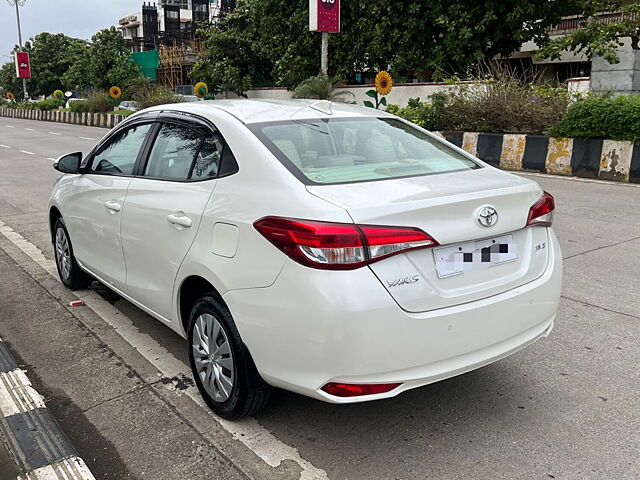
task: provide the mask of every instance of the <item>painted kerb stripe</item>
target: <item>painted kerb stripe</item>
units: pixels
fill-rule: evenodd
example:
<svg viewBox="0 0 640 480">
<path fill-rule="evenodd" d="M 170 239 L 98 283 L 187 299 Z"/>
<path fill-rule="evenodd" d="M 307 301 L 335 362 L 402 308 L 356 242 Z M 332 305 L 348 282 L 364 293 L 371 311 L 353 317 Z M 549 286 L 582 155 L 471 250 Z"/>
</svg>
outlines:
<svg viewBox="0 0 640 480">
<path fill-rule="evenodd" d="M 18 368 L 17 363 L 4 343 L 0 340 L 0 430 L 7 442 L 20 470 L 27 472 L 18 479 L 79 480 L 95 480 L 93 476 L 82 460 L 77 455 L 76 451 L 46 407 L 43 399 L 32 386 L 24 371 Z"/>
</svg>

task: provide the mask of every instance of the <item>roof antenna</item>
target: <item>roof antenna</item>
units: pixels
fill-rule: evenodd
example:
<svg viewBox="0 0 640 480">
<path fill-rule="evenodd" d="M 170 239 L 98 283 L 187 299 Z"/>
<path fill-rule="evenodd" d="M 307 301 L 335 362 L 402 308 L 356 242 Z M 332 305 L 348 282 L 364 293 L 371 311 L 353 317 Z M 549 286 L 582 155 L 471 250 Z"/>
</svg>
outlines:
<svg viewBox="0 0 640 480">
<path fill-rule="evenodd" d="M 312 103 L 309 107 L 322 113 L 324 113 L 328 115 L 332 115 L 333 114 L 332 109 L 332 105 L 330 101 L 326 100 L 319 100 L 319 101 Z"/>
</svg>

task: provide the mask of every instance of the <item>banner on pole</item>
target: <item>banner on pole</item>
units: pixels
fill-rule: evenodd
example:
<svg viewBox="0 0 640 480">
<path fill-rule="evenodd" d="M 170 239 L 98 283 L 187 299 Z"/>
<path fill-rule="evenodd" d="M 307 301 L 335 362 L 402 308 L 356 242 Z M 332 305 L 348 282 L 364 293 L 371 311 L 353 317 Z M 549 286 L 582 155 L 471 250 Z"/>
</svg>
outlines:
<svg viewBox="0 0 640 480">
<path fill-rule="evenodd" d="M 26 79 L 31 78 L 31 73 L 29 53 L 25 52 L 17 52 L 15 55 L 16 67 L 17 77 Z"/>
<path fill-rule="evenodd" d="M 309 0 L 309 27 L 310 31 L 320 31 L 332 33 L 340 33 L 340 0 Z"/>
</svg>

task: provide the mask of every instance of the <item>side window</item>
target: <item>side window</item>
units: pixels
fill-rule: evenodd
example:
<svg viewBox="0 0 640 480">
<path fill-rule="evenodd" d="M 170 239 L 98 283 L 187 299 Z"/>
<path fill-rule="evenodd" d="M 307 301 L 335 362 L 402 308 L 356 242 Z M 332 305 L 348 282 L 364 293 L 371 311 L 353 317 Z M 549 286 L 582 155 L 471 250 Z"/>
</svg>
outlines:
<svg viewBox="0 0 640 480">
<path fill-rule="evenodd" d="M 145 167 L 144 176 L 161 179 L 185 181 L 189 179 L 191 168 L 203 142 L 204 136 L 201 131 L 182 126 L 169 123 L 164 123 L 158 134 Z"/>
<path fill-rule="evenodd" d="M 131 175 L 138 155 L 147 134 L 151 128 L 151 124 L 146 124 L 133 127 L 126 130 L 118 135 L 105 146 L 101 148 L 94 157 L 91 167 L 91 172 L 119 175 Z"/>
<path fill-rule="evenodd" d="M 199 152 L 190 177 L 191 180 L 201 180 L 211 178 L 216 178 L 218 175 L 223 152 L 224 144 L 219 134 L 209 133 L 206 137 Z"/>
</svg>

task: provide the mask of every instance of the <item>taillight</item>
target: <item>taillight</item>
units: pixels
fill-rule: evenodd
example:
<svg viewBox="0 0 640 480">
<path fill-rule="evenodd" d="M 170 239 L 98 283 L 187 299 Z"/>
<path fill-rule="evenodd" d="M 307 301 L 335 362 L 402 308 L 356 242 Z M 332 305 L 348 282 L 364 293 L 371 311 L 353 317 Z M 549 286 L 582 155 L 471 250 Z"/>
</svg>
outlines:
<svg viewBox="0 0 640 480">
<path fill-rule="evenodd" d="M 386 393 L 398 387 L 401 383 L 379 384 L 353 384 L 333 383 L 329 383 L 321 388 L 325 392 L 338 397 L 350 397 Z"/>
<path fill-rule="evenodd" d="M 530 209 L 526 225 L 524 226 L 551 226 L 553 221 L 553 213 L 555 209 L 555 204 L 554 197 L 547 192 L 544 192 L 542 196 Z"/>
<path fill-rule="evenodd" d="M 399 253 L 420 248 L 428 248 L 439 245 L 434 239 L 420 229 L 409 227 L 394 227 L 348 224 L 274 217 L 266 217 L 255 222 L 254 227 L 268 240 L 288 256 L 297 262 L 314 268 L 336 270 L 351 270 Z"/>
</svg>

